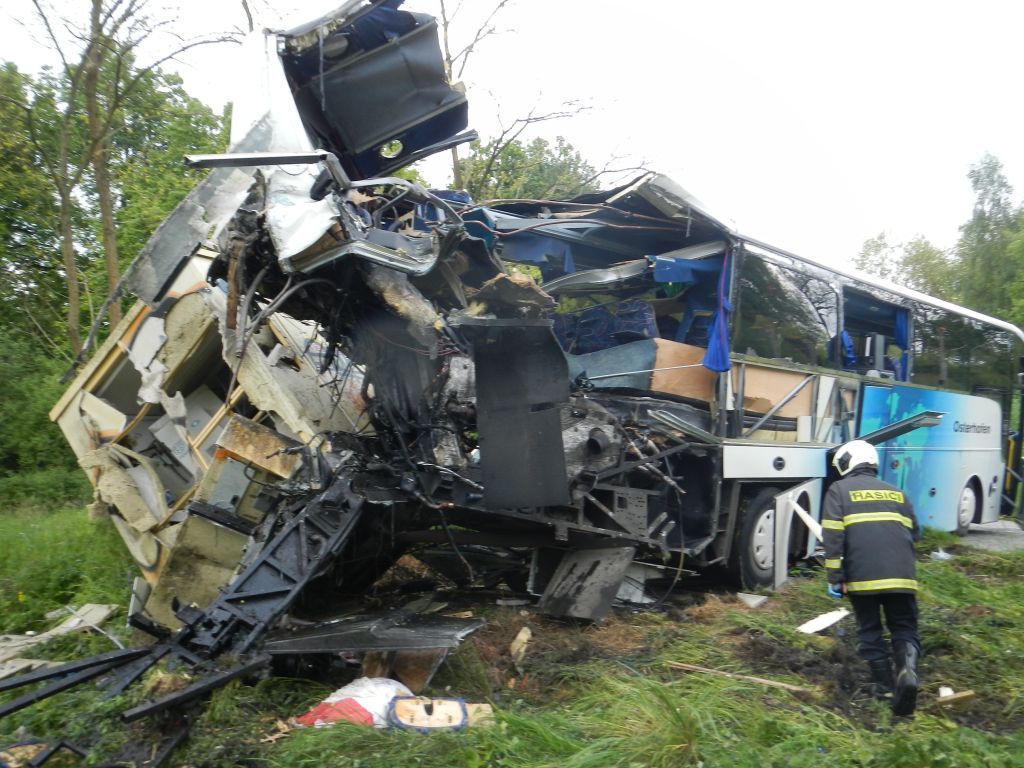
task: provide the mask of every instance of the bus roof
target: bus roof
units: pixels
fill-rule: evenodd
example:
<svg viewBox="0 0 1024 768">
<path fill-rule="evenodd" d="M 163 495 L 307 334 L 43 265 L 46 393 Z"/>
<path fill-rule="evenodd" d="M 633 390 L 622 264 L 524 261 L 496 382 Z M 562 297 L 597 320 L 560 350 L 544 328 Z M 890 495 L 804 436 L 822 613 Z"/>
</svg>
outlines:
<svg viewBox="0 0 1024 768">
<path fill-rule="evenodd" d="M 801 262 L 870 286 L 884 290 L 897 296 L 981 322 L 1011 333 L 1024 343 L 1024 330 L 1011 323 L 985 314 L 891 282 L 880 278 L 850 270 L 823 264 L 819 262 L 770 245 L 759 240 L 736 233 L 732 233 L 735 238 L 745 244 L 767 252 L 768 256 L 774 255 Z"/>
</svg>

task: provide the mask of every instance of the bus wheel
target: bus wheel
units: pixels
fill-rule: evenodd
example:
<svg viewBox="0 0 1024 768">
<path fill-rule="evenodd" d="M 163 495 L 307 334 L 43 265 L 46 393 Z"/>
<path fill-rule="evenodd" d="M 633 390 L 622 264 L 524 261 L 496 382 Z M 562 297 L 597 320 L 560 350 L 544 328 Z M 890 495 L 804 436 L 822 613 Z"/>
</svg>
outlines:
<svg viewBox="0 0 1024 768">
<path fill-rule="evenodd" d="M 745 503 L 736 541 L 733 550 L 734 556 L 732 569 L 742 587 L 749 589 L 772 585 L 774 581 L 774 556 L 775 496 L 780 492 L 774 488 L 763 488 Z"/>
<path fill-rule="evenodd" d="M 957 535 L 964 536 L 968 533 L 970 524 L 975 520 L 980 504 L 979 496 L 976 484 L 972 478 L 966 483 L 959 496 L 957 508 Z"/>
</svg>

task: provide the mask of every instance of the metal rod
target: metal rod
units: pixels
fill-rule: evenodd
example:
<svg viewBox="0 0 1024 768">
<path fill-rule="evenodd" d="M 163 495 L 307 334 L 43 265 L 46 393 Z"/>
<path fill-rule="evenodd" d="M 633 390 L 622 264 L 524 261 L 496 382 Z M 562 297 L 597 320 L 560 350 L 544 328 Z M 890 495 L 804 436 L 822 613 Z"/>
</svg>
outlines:
<svg viewBox="0 0 1024 768">
<path fill-rule="evenodd" d="M 39 689 L 12 700 L 0 706 L 0 718 L 4 717 L 67 689 L 98 676 L 118 666 L 121 661 L 114 661 L 89 667 L 76 673 L 67 676 Z"/>
<path fill-rule="evenodd" d="M 811 374 L 804 379 L 789 393 L 780 401 L 743 433 L 742 437 L 746 438 L 748 437 L 800 393 L 807 384 L 816 378 L 816 375 Z"/>
<path fill-rule="evenodd" d="M 70 674 L 104 664 L 129 661 L 147 653 L 149 649 L 128 649 L 109 652 L 81 660 L 69 662 L 56 667 L 52 667 L 0 681 L 0 691 L 10 690 L 45 680 Z"/>
<path fill-rule="evenodd" d="M 609 374 L 604 374 L 596 376 L 585 376 L 586 380 L 593 381 L 610 378 L 622 377 L 636 374 L 657 372 L 662 371 L 704 367 L 702 364 L 689 364 L 682 365 L 639 370 Z"/>
<path fill-rule="evenodd" d="M 121 714 L 122 721 L 128 723 L 189 702 L 201 696 L 220 687 L 233 680 L 265 667 L 269 664 L 269 656 L 265 654 L 261 655 L 247 662 L 207 677 L 182 690 L 148 703 L 127 710 Z"/>
</svg>

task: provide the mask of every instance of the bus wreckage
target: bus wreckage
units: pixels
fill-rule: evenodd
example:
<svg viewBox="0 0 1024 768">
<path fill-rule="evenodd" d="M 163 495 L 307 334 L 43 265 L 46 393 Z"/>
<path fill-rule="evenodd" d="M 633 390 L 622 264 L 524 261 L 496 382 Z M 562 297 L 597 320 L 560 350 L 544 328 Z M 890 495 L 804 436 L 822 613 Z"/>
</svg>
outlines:
<svg viewBox="0 0 1024 768">
<path fill-rule="evenodd" d="M 336 13 L 288 33 L 269 33 L 246 44 L 255 61 L 234 114 L 231 152 L 187 159 L 211 171 L 156 232 L 122 283 L 140 300 L 83 368 L 52 412 L 95 486 L 97 506 L 107 511 L 143 573 L 133 588 L 132 623 L 157 637 L 156 649 L 126 663 L 114 687 L 124 687 L 162 654 L 196 662 L 226 653 L 246 660 L 235 671 L 269 655 L 453 646 L 473 625 L 408 614 L 373 624 L 280 631 L 308 595 L 356 594 L 408 552 L 459 584 L 500 584 L 537 596 L 539 610 L 557 616 L 600 621 L 616 599 L 642 604 L 658 601 L 687 569 L 718 566 L 749 587 L 778 585 L 792 561 L 813 555 L 830 449 L 858 435 L 881 445 L 885 477 L 907 486 L 924 523 L 953 531 L 1015 506 L 1018 471 L 1004 473 L 1004 416 L 997 401 L 1014 393 L 1021 332 L 1013 326 L 908 290 L 831 269 L 738 235 L 666 177 L 650 173 L 618 188 L 567 200 L 508 200 L 477 204 L 462 192 L 430 191 L 392 174 L 415 160 L 470 139 L 465 96 L 445 81 L 434 20 L 387 4 L 350 2 Z M 941 478 L 913 488 L 924 446 L 932 457 L 971 455 Z M 972 382 L 950 355 L 973 348 Z"/>
</svg>

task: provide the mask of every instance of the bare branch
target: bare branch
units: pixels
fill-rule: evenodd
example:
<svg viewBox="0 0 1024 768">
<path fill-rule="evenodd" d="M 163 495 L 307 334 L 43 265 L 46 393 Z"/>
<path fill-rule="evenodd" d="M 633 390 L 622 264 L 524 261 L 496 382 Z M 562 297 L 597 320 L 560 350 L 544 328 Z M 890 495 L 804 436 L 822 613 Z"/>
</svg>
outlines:
<svg viewBox="0 0 1024 768">
<path fill-rule="evenodd" d="M 241 0 L 241 4 L 247 18 L 248 28 L 250 33 L 254 31 L 254 26 L 253 17 L 247 1 L 248 0 Z"/>
<path fill-rule="evenodd" d="M 41 337 L 53 351 L 64 358 L 69 363 L 73 362 L 72 356 L 68 354 L 65 348 L 54 340 L 46 331 L 33 314 L 29 306 L 22 306 L 21 309 L 35 327 Z"/>
<path fill-rule="evenodd" d="M 39 0 L 32 0 L 34 6 L 37 14 L 44 26 L 54 48 L 61 60 L 65 72 L 70 72 L 70 67 L 65 55 L 62 47 L 52 28 L 50 21 Z"/>
<path fill-rule="evenodd" d="M 471 41 L 450 63 L 453 68 L 461 57 L 461 63 L 458 70 L 457 79 L 461 79 L 463 73 L 469 58 L 479 43 L 495 31 L 491 26 L 491 22 L 495 17 L 507 4 L 510 0 L 500 0 L 494 7 L 478 28 Z"/>
</svg>

